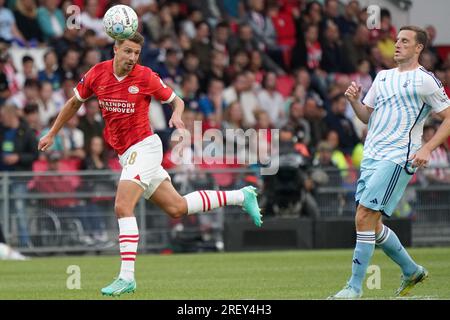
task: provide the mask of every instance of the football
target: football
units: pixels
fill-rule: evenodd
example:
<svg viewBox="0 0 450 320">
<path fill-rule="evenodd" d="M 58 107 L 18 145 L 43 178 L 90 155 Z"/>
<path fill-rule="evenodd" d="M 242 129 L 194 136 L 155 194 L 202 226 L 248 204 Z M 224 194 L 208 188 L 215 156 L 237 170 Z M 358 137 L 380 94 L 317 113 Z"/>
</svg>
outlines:
<svg viewBox="0 0 450 320">
<path fill-rule="evenodd" d="M 117 5 L 110 8 L 105 14 L 103 18 L 103 22 L 104 28 L 107 34 L 114 39 L 119 40 L 123 40 L 129 38 L 133 36 L 137 30 L 138 26 L 138 18 L 136 13 L 131 7 L 124 5 Z"/>
</svg>

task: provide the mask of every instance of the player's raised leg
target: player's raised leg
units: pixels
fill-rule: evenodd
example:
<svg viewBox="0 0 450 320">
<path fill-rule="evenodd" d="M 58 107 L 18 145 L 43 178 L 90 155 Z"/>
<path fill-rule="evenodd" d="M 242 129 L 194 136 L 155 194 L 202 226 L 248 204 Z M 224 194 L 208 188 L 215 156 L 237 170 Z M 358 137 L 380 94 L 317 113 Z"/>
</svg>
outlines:
<svg viewBox="0 0 450 320">
<path fill-rule="evenodd" d="M 175 189 L 169 180 L 164 180 L 158 187 L 149 199 L 157 205 L 173 218 L 179 218 L 186 214 L 194 214 L 206 212 L 217 208 L 229 205 L 235 205 L 242 206 L 244 210 L 249 214 L 255 224 L 260 227 L 262 223 L 260 211 L 257 200 L 256 188 L 249 186 L 243 188 L 239 190 L 227 191 L 205 190 L 196 191 L 188 194 L 182 197 Z"/>
<path fill-rule="evenodd" d="M 130 180 L 121 180 L 118 186 L 115 203 L 115 213 L 117 217 L 119 226 L 119 242 L 121 258 L 121 268 L 118 278 L 109 285 L 101 290 L 103 295 L 117 296 L 126 293 L 134 292 L 136 288 L 136 284 L 134 276 L 135 262 L 139 238 L 139 233 L 136 219 L 134 215 L 134 209 L 143 192 L 143 188 L 138 184 Z"/>
</svg>

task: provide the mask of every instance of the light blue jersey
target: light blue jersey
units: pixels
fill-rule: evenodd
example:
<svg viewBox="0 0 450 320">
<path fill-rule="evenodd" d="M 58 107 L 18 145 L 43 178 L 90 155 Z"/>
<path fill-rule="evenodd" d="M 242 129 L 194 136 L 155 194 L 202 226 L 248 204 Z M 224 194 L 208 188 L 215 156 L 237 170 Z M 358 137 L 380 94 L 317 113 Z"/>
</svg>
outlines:
<svg viewBox="0 0 450 320">
<path fill-rule="evenodd" d="M 364 147 L 364 158 L 391 161 L 403 167 L 411 167 L 407 159 L 421 147 L 421 143 L 424 123 L 431 110 L 437 113 L 442 111 L 449 106 L 450 102 L 441 83 L 434 75 L 420 67 L 414 70 L 399 72 L 397 68 L 380 71 L 377 75 L 369 91 L 363 100 L 363 104 L 374 109 L 369 120 L 367 136 Z"/>
</svg>

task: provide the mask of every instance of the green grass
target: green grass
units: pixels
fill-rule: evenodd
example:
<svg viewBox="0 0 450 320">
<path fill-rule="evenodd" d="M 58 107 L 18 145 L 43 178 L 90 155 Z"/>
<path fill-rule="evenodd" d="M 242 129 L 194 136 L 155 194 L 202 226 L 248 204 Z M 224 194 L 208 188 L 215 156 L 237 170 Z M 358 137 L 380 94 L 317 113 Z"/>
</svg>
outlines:
<svg viewBox="0 0 450 320">
<path fill-rule="evenodd" d="M 316 250 L 312 251 L 285 251 L 249 253 L 220 253 L 161 255 L 139 255 L 137 262 L 137 292 L 132 295 L 124 295 L 119 299 L 219 299 L 323 299 L 342 288 L 350 274 L 352 250 Z M 100 295 L 100 289 L 111 282 L 116 275 L 120 264 L 118 256 L 82 256 L 80 257 L 65 257 L 35 258 L 30 261 L 0 261 L 0 299 L 111 299 Z M 450 299 L 450 248 L 418 248 L 408 250 L 417 262 L 427 267 L 430 273 L 430 278 L 412 290 L 410 298 L 425 299 Z M 391 299 L 400 282 L 400 269 L 381 252 L 377 249 L 371 263 L 381 268 L 381 289 L 364 289 L 364 298 L 373 299 Z M 68 290 L 65 283 L 70 275 L 66 271 L 69 265 L 78 265 L 81 270 L 81 290 Z"/>
</svg>

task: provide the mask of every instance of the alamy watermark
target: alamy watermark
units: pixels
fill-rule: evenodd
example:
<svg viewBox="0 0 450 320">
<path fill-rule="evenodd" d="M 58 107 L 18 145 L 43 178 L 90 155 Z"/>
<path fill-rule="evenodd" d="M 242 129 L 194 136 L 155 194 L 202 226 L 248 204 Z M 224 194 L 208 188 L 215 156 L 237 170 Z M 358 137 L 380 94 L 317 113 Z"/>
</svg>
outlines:
<svg viewBox="0 0 450 320">
<path fill-rule="evenodd" d="M 367 12 L 368 16 L 367 18 L 366 25 L 369 30 L 376 29 L 380 29 L 381 27 L 381 18 L 380 16 L 381 10 L 380 6 L 376 5 L 369 5 L 367 8 Z"/>
<path fill-rule="evenodd" d="M 77 290 L 81 289 L 81 268 L 77 265 L 69 265 L 66 270 L 66 273 L 69 274 L 66 281 L 66 288 L 70 290 L 79 289 Z"/>
<path fill-rule="evenodd" d="M 366 285 L 369 290 L 377 289 L 381 289 L 381 270 L 379 266 L 377 265 L 370 265 L 367 269 L 367 274 L 371 274 L 369 275 L 366 281 Z"/>
<path fill-rule="evenodd" d="M 273 175 L 278 172 L 279 164 L 279 129 L 227 129 L 221 130 L 212 128 L 202 131 L 202 121 L 194 121 L 193 129 L 191 131 L 186 129 L 175 129 L 171 136 L 171 161 L 177 165 L 206 164 L 232 164 L 249 166 L 256 165 L 260 168 L 261 175 Z M 186 156 L 186 153 L 191 154 L 193 156 Z"/>
</svg>

